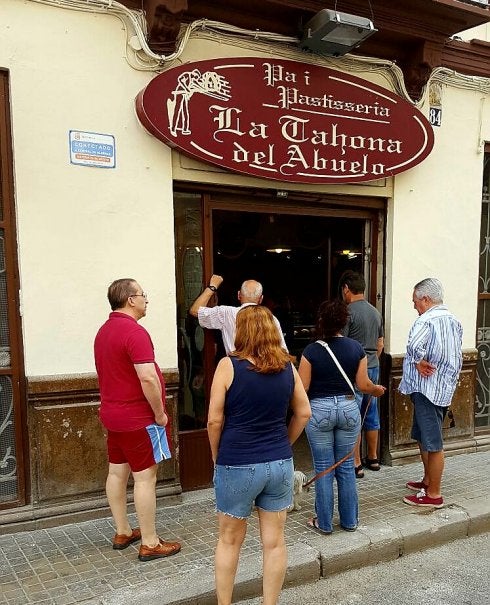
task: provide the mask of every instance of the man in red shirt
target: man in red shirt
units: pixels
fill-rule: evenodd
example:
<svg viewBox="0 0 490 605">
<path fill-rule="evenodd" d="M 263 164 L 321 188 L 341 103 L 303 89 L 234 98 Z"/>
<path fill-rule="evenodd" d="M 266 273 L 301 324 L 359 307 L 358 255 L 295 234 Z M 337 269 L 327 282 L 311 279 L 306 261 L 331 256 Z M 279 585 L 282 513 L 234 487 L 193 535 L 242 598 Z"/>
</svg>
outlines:
<svg viewBox="0 0 490 605">
<path fill-rule="evenodd" d="M 106 485 L 106 493 L 116 527 L 116 534 L 113 540 L 113 548 L 120 550 L 141 539 L 138 557 L 142 562 L 179 553 L 181 546 L 178 542 L 166 542 L 157 535 L 155 525 L 156 501 L 156 479 L 158 462 L 171 457 L 167 436 L 168 418 L 165 407 L 165 384 L 160 369 L 155 362 L 153 345 L 149 333 L 137 322 L 146 315 L 147 296 L 135 279 L 126 278 L 114 281 L 109 287 L 107 296 L 112 310 L 108 319 L 98 331 L 94 344 L 95 363 L 98 376 L 101 402 L 100 418 L 107 431 L 109 469 Z M 134 502 L 140 528 L 131 529 L 127 515 L 127 483 L 131 472 L 134 480 Z"/>
</svg>

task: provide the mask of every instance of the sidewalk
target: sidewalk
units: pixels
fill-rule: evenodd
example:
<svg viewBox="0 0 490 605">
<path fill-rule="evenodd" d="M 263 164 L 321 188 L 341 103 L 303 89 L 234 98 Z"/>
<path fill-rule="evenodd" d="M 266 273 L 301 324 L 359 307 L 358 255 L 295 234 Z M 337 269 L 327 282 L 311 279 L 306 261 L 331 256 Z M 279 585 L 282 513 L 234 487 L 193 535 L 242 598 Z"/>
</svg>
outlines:
<svg viewBox="0 0 490 605">
<path fill-rule="evenodd" d="M 215 603 L 213 587 L 213 561 L 216 538 L 216 522 L 212 489 L 184 494 L 182 504 L 158 508 L 157 527 L 162 538 L 182 541 L 182 552 L 170 558 L 143 563 L 137 560 L 138 545 L 134 545 L 123 551 L 112 550 L 111 541 L 114 532 L 110 518 L 106 518 L 53 528 L 0 536 L 0 605 L 67 605 L 77 603 L 88 605 L 145 605 L 150 602 L 156 605 L 204 605 Z M 408 492 L 404 486 L 406 481 L 420 478 L 420 463 L 394 467 L 383 467 L 380 472 L 365 471 L 365 478 L 358 481 L 360 497 L 360 526 L 356 533 L 343 532 L 337 525 L 332 536 L 322 536 L 305 527 L 306 520 L 312 513 L 314 489 L 304 496 L 301 510 L 289 514 L 286 529 L 289 563 L 286 584 L 290 585 L 310 582 L 341 571 L 399 557 L 403 554 L 474 534 L 490 530 L 490 475 L 487 471 L 490 461 L 490 451 L 447 457 L 443 490 L 446 506 L 440 510 L 420 509 L 403 504 L 402 499 Z M 235 593 L 236 600 L 259 595 L 261 588 L 261 559 L 257 519 L 253 515 L 242 551 Z"/>
</svg>

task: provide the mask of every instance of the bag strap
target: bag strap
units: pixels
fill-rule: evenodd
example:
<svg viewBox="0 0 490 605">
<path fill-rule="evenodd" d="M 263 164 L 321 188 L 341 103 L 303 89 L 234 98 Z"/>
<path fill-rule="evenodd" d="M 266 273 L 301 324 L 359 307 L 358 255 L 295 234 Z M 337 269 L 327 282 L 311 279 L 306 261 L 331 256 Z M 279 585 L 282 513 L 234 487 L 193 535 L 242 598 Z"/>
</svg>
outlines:
<svg viewBox="0 0 490 605">
<path fill-rule="evenodd" d="M 337 367 L 346 381 L 355 396 L 356 392 L 349 378 L 345 372 L 337 358 L 327 343 L 321 340 L 316 341 L 325 348 L 332 358 Z"/>
</svg>

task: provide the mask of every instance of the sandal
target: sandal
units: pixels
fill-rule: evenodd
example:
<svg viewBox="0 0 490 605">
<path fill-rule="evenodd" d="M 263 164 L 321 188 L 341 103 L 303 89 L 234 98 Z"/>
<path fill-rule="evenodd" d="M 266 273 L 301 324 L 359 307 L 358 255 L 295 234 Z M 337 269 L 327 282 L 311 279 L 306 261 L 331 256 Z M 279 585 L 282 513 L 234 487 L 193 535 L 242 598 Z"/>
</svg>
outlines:
<svg viewBox="0 0 490 605">
<path fill-rule="evenodd" d="M 357 526 L 352 527 L 348 527 L 342 526 L 340 527 L 345 531 L 349 532 L 353 532 L 357 530 Z"/>
<path fill-rule="evenodd" d="M 312 517 L 314 518 L 309 518 L 307 522 L 307 527 L 323 535 L 328 535 L 332 533 L 332 531 L 325 531 L 323 530 L 318 526 L 317 517 Z"/>
<path fill-rule="evenodd" d="M 378 459 L 377 458 L 373 459 L 366 458 L 365 461 L 364 466 L 368 469 L 372 471 L 379 471 L 380 469 L 380 464 Z"/>
<path fill-rule="evenodd" d="M 355 472 L 356 478 L 362 478 L 364 477 L 364 473 L 362 464 L 360 465 L 355 467 Z"/>
</svg>

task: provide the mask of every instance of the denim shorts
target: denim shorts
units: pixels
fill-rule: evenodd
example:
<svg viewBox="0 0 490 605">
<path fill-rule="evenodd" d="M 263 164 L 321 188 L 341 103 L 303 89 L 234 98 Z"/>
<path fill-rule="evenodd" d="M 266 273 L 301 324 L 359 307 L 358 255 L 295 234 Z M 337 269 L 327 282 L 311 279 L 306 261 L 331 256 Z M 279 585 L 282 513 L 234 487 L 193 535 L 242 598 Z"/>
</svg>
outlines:
<svg viewBox="0 0 490 605">
<path fill-rule="evenodd" d="M 269 462 L 238 466 L 226 465 L 216 465 L 214 473 L 214 484 L 217 512 L 241 519 L 249 517 L 255 506 L 266 511 L 273 512 L 281 511 L 290 507 L 292 503 L 292 492 L 294 467 L 292 458 Z"/>
<path fill-rule="evenodd" d="M 414 406 L 413 423 L 412 428 L 411 437 L 421 444 L 422 451 L 427 452 L 438 452 L 443 450 L 442 424 L 448 409 L 449 408 L 435 405 L 426 397 L 421 393 L 415 392 L 410 394 L 410 397 Z"/>
<path fill-rule="evenodd" d="M 377 402 L 377 398 L 362 393 L 356 390 L 356 399 L 360 408 L 361 414 L 361 420 L 364 419 L 362 427 L 364 431 L 380 430 L 380 422 Z M 373 368 L 368 368 L 368 376 L 374 384 L 378 384 L 379 374 L 379 367 L 375 367 Z M 366 408 L 370 397 L 372 398 L 366 414 Z"/>
</svg>

